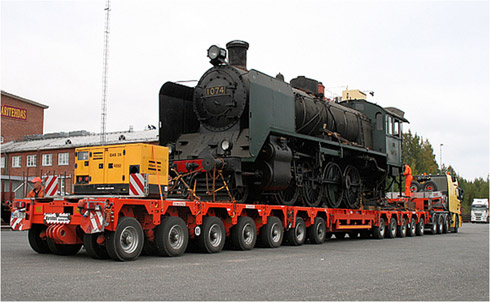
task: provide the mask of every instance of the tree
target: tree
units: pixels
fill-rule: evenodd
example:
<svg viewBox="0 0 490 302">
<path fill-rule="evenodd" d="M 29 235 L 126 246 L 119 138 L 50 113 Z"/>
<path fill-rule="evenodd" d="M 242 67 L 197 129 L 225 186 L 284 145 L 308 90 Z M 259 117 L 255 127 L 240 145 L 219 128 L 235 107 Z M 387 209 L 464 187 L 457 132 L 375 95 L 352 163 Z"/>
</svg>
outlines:
<svg viewBox="0 0 490 302">
<path fill-rule="evenodd" d="M 449 173 L 457 178 L 459 186 L 464 190 L 464 198 L 461 205 L 466 209 L 466 213 L 471 208 L 471 204 L 474 198 L 489 198 L 489 175 L 485 180 L 481 177 L 471 181 L 465 179 L 457 173 L 457 172 L 451 165 L 439 167 L 435 159 L 436 159 L 433 149 L 429 141 L 416 134 L 418 133 L 412 134 L 410 130 L 408 132 L 403 134 L 402 154 L 402 160 L 412 168 L 412 175 L 429 174 L 444 174 Z"/>
<path fill-rule="evenodd" d="M 433 149 L 429 141 L 420 136 L 418 136 L 416 132 L 413 136 L 410 130 L 408 132 L 403 134 L 402 155 L 402 161 L 410 166 L 412 170 L 413 175 L 424 174 L 422 173 L 431 174 L 438 174 L 440 170 L 439 169 Z"/>
</svg>

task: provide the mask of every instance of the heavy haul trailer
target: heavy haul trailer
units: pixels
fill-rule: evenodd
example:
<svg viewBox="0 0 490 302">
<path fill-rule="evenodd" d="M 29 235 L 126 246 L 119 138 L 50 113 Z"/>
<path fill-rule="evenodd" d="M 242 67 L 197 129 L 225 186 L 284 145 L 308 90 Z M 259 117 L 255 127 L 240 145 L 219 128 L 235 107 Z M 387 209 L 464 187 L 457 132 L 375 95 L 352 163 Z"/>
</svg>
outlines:
<svg viewBox="0 0 490 302">
<path fill-rule="evenodd" d="M 167 256 L 178 256 L 184 254 L 190 239 L 204 252 L 213 253 L 221 251 L 227 241 L 237 249 L 245 250 L 252 249 L 257 241 L 264 247 L 278 247 L 284 242 L 293 245 L 302 245 L 308 238 L 311 243 L 322 243 L 333 234 L 338 238 L 343 238 L 347 233 L 351 237 L 373 237 L 377 239 L 422 235 L 426 225 L 437 224 L 442 210 L 435 206 L 443 200 L 440 192 L 420 192 L 418 199 L 402 196 L 391 196 L 384 208 L 374 207 L 367 209 L 346 209 L 260 204 L 245 204 L 232 201 L 220 201 L 213 198 L 214 202 L 201 202 L 190 182 L 185 189 L 190 192 L 188 199 L 166 199 L 164 187 L 177 183 L 178 175 L 169 182 L 167 165 L 168 151 L 166 147 L 141 145 L 123 145 L 77 149 L 75 187 L 94 195 L 54 198 L 17 200 L 13 203 L 11 224 L 12 230 L 28 230 L 29 243 L 35 252 L 65 255 L 76 254 L 83 244 L 91 257 L 98 258 L 111 258 L 122 261 L 136 259 L 142 252 Z M 231 191 L 226 185 L 218 188 L 214 183 L 208 187 L 208 192 Z M 101 190 L 112 195 L 97 194 Z M 160 199 L 153 197 L 158 190 Z M 201 163 L 191 162 L 195 166 Z M 138 178 L 146 181 L 137 182 Z"/>
<path fill-rule="evenodd" d="M 334 233 L 337 238 L 342 238 L 347 234 L 352 237 L 373 237 L 378 239 L 420 235 L 424 235 L 424 226 L 430 222 L 429 212 L 414 210 L 362 210 L 321 208 L 274 205 L 237 204 L 236 202 L 207 202 L 183 200 L 140 199 L 116 197 L 91 197 L 82 199 L 20 200 L 14 201 L 11 225 L 13 230 L 28 230 L 29 245 L 38 253 L 53 253 L 61 255 L 77 254 L 83 244 L 92 258 L 110 258 L 121 261 L 134 260 L 144 251 L 148 254 L 157 254 L 163 256 L 178 256 L 184 253 L 191 239 L 201 251 L 212 253 L 221 252 L 227 239 L 235 249 L 246 250 L 252 249 L 257 241 L 264 247 L 277 247 L 286 242 L 291 245 L 302 245 L 308 238 L 310 243 L 321 244 Z"/>
</svg>

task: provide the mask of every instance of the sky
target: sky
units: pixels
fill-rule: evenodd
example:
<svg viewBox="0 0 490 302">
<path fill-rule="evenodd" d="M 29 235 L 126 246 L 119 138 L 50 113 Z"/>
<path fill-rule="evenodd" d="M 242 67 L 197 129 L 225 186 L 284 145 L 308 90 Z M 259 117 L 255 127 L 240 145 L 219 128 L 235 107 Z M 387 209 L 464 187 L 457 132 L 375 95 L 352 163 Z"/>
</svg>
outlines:
<svg viewBox="0 0 490 302">
<path fill-rule="evenodd" d="M 460 175 L 468 179 L 487 176 L 489 172 L 489 98 L 490 94 L 489 63 L 489 1 L 311 1 L 306 0 L 258 1 L 186 1 L 112 0 L 111 5 L 108 68 L 107 131 L 142 130 L 148 125 L 158 125 L 158 95 L 160 87 L 167 81 L 197 80 L 210 66 L 206 51 L 213 44 L 223 47 L 231 40 L 240 39 L 250 43 L 247 66 L 273 76 L 281 72 L 287 81 L 301 75 L 321 81 L 332 95 L 340 95 L 345 87 L 376 92 L 368 100 L 384 107 L 396 107 L 404 111 L 410 124 L 404 124 L 404 131 L 409 130 L 430 141 L 439 164 L 441 148 L 443 165 L 452 165 Z M 45 115 L 45 133 L 81 130 L 100 133 L 105 15 L 105 1 L 11 1 L 1 0 L 0 86 L 2 90 L 48 105 Z"/>
</svg>

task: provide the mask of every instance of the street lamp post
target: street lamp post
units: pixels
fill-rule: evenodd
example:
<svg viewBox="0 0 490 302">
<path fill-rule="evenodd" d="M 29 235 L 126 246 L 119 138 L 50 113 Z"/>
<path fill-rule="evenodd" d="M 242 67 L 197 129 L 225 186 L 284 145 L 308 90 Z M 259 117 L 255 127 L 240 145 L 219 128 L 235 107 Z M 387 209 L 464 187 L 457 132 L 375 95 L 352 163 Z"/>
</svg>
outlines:
<svg viewBox="0 0 490 302">
<path fill-rule="evenodd" d="M 441 166 L 440 170 L 441 168 L 441 173 L 443 172 L 443 168 L 442 155 L 442 149 L 443 145 L 441 142 L 440 147 L 440 164 Z"/>
</svg>

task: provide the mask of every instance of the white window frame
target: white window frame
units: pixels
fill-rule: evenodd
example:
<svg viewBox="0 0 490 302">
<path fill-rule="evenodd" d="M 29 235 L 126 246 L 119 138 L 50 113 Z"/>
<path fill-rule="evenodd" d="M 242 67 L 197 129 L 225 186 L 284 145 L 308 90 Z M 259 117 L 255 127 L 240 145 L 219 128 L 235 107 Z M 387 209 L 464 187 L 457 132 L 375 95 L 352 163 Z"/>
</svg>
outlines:
<svg viewBox="0 0 490 302">
<path fill-rule="evenodd" d="M 58 166 L 64 166 L 69 165 L 69 153 L 59 153 L 58 156 Z"/>
<path fill-rule="evenodd" d="M 52 154 L 43 154 L 42 157 L 42 166 L 52 166 Z"/>
<path fill-rule="evenodd" d="M 36 167 L 37 161 L 37 155 L 27 155 L 26 166 L 27 167 Z"/>
<path fill-rule="evenodd" d="M 12 168 L 21 168 L 21 156 L 12 156 Z"/>
<path fill-rule="evenodd" d="M 1 169 L 5 168 L 5 161 L 6 161 L 5 157 L 1 157 L 1 161 L 0 168 L 3 168 Z"/>
</svg>

